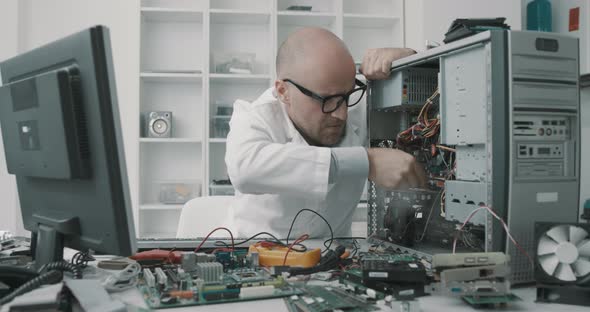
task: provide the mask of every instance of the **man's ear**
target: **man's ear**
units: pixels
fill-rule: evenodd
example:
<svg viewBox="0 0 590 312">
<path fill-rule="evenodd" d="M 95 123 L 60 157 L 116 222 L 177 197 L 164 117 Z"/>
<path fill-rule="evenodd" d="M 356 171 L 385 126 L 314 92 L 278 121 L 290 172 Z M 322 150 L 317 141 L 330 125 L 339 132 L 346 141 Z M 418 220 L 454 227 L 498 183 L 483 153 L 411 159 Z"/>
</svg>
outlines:
<svg viewBox="0 0 590 312">
<path fill-rule="evenodd" d="M 276 80 L 275 83 L 276 97 L 282 102 L 288 105 L 290 105 L 289 89 L 286 82 L 285 82 L 281 80 Z"/>
</svg>

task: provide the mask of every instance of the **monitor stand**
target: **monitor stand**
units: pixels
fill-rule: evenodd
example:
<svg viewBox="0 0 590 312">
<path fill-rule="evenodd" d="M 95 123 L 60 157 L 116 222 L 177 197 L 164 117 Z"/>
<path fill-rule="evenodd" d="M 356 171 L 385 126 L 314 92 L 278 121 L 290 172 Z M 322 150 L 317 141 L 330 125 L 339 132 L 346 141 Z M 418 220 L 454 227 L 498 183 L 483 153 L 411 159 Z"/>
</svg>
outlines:
<svg viewBox="0 0 590 312">
<path fill-rule="evenodd" d="M 34 215 L 34 216 L 38 222 L 36 237 L 34 258 L 35 262 L 35 267 L 38 271 L 44 265 L 54 262 L 63 260 L 63 252 L 65 235 L 70 235 L 79 236 L 80 232 L 79 219 L 76 217 L 61 220 Z"/>
</svg>

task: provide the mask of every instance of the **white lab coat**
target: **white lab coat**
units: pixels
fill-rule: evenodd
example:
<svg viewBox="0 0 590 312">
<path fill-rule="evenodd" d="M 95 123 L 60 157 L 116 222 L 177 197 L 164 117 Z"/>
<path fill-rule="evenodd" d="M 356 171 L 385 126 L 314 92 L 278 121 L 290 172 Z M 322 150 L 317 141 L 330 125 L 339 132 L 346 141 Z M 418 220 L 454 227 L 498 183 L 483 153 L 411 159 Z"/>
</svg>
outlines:
<svg viewBox="0 0 590 312">
<path fill-rule="evenodd" d="M 328 184 L 331 156 L 331 148 L 310 146 L 295 128 L 286 111 L 285 105 L 274 96 L 274 87 L 262 94 L 258 99 L 251 103 L 238 99 L 234 104 L 234 110 L 231 118 L 225 159 L 229 176 L 236 190 L 235 199 L 230 210 L 230 226 L 240 237 L 247 237 L 262 231 L 267 231 L 280 238 L 285 238 L 294 217 L 300 209 L 307 208 L 318 212 L 330 222 L 335 236 L 350 236 L 352 216 L 362 194 L 366 179 L 366 175 L 356 179 Z M 329 231 L 322 219 L 309 212 L 304 212 L 299 215 L 290 237 L 297 237 L 306 233 L 313 237 L 329 237 Z M 363 128 L 353 122 L 360 120 L 352 115 L 352 109 L 348 118 L 346 134 L 339 146 L 343 147 L 362 146 L 365 142 Z"/>
</svg>

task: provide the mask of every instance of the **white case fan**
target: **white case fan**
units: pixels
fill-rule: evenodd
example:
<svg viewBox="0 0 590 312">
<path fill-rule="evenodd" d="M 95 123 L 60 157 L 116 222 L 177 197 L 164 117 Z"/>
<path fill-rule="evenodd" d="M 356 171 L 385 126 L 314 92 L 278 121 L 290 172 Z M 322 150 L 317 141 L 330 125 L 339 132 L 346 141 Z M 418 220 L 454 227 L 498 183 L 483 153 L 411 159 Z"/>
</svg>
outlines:
<svg viewBox="0 0 590 312">
<path fill-rule="evenodd" d="M 535 278 L 537 282 L 537 300 L 544 302 L 556 302 L 568 304 L 590 305 L 590 224 L 574 223 L 570 224 L 548 223 L 537 222 L 535 226 Z"/>
<path fill-rule="evenodd" d="M 543 234 L 537 244 L 537 256 L 539 264 L 545 273 L 563 282 L 574 282 L 590 274 L 590 234 L 584 229 L 578 226 L 572 225 L 558 225 L 553 227 Z"/>
</svg>

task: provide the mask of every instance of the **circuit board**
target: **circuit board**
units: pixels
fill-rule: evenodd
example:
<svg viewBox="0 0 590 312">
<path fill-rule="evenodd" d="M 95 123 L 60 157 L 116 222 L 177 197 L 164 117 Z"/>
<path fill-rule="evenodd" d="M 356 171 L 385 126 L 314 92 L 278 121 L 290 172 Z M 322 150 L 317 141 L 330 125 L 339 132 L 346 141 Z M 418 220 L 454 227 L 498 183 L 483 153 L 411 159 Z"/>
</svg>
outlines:
<svg viewBox="0 0 590 312">
<path fill-rule="evenodd" d="M 137 287 L 150 308 L 155 309 L 214 304 L 276 298 L 303 294 L 303 290 L 289 284 L 281 277 L 274 277 L 261 269 L 242 268 L 223 272 L 218 270 L 218 274 L 209 272 L 197 277 L 193 274 L 186 273 L 174 266 L 169 266 L 162 270 L 166 276 L 161 284 L 159 277 L 157 282 L 145 271 L 140 275 Z M 216 278 L 206 282 L 200 277 L 206 277 L 212 274 Z M 159 276 L 156 271 L 155 277 Z"/>
<path fill-rule="evenodd" d="M 299 312 L 303 311 L 310 312 L 333 311 L 363 312 L 368 311 L 374 311 L 379 309 L 374 304 L 376 299 L 365 295 L 359 295 L 351 290 L 348 291 L 339 287 L 319 286 L 304 286 L 305 294 L 301 296 L 293 296 L 284 299 L 288 309 L 292 312 Z"/>
<path fill-rule="evenodd" d="M 508 295 L 498 296 L 483 297 L 473 296 L 465 296 L 461 298 L 469 304 L 474 307 L 488 307 L 503 306 L 511 302 L 521 300 L 519 297 L 513 294 L 506 294 Z"/>
</svg>

